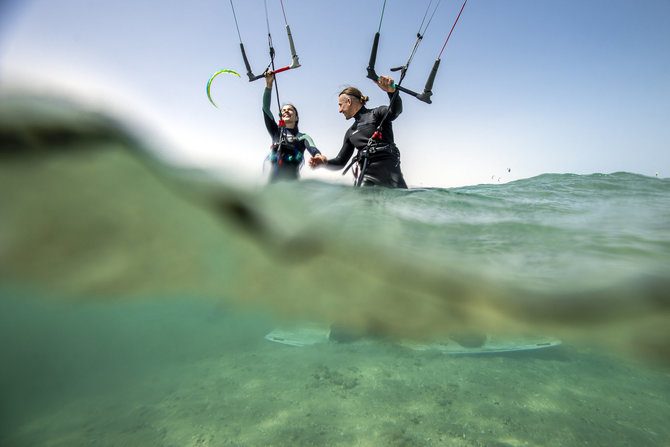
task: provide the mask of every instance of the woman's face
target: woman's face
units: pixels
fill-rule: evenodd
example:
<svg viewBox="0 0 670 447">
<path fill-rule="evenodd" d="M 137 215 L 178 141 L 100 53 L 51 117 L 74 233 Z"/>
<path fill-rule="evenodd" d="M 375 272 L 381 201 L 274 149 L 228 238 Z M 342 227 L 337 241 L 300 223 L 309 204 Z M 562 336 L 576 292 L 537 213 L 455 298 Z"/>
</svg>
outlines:
<svg viewBox="0 0 670 447">
<path fill-rule="evenodd" d="M 287 126 L 288 127 L 294 127 L 297 123 L 297 116 L 295 108 L 291 105 L 285 105 L 281 110 L 281 114 L 282 118 Z"/>
<path fill-rule="evenodd" d="M 338 100 L 339 108 L 339 113 L 343 114 L 347 120 L 353 117 L 358 110 L 354 108 L 352 98 L 345 94 L 340 95 Z"/>
</svg>

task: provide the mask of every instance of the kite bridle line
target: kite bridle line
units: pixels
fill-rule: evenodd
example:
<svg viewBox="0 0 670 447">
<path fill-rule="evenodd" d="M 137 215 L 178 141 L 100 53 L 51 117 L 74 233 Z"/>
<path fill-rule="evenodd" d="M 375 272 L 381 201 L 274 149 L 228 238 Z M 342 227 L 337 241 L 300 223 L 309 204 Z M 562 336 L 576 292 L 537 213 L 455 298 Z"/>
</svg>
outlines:
<svg viewBox="0 0 670 447">
<path fill-rule="evenodd" d="M 288 22 L 286 18 L 286 14 L 284 9 L 283 0 L 280 0 L 283 15 L 285 20 L 285 24 L 291 53 L 292 57 L 292 62 L 290 66 L 284 67 L 281 71 L 292 69 L 300 67 L 298 56 L 297 56 L 292 36 L 290 28 Z"/>
<path fill-rule="evenodd" d="M 240 47 L 242 55 L 247 71 L 247 76 L 249 77 L 249 81 L 255 80 L 255 76 L 252 71 L 248 60 L 246 54 L 242 40 L 236 15 L 232 0 L 230 0 L 230 3 L 233 14 L 234 19 L 239 40 Z"/>
<path fill-rule="evenodd" d="M 287 21 L 283 3 L 283 0 L 280 0 L 281 5 L 286 27 L 287 35 L 291 52 L 292 61 L 290 65 L 273 70 L 274 74 L 300 67 L 299 59 L 296 52 L 290 28 Z M 250 83 L 264 77 L 264 72 L 258 75 L 255 75 L 252 70 L 245 51 L 240 34 L 239 28 L 232 0 L 230 0 L 230 3 L 233 14 L 238 35 L 240 42 L 240 47 Z M 274 50 L 272 46 L 271 34 L 270 34 L 268 13 L 267 6 L 267 1 L 265 1 L 266 20 L 268 27 L 268 35 L 270 50 L 270 55 L 271 61 L 266 70 L 273 66 L 274 60 Z"/>
<path fill-rule="evenodd" d="M 417 39 L 412 50 L 408 59 L 405 65 L 389 69 L 392 71 L 401 71 L 401 80 L 397 83 L 400 84 L 401 83 L 410 64 L 413 58 L 416 53 L 425 33 L 433 18 L 441 1 L 442 0 L 438 0 L 438 1 L 427 23 L 424 28 L 425 21 L 433 1 L 431 0 L 424 14 L 421 24 L 417 33 Z"/>
<path fill-rule="evenodd" d="M 269 16 L 267 6 L 267 0 L 264 0 L 265 11 L 268 36 L 268 40 L 270 59 L 270 63 L 264 72 L 262 76 L 264 77 L 269 68 L 271 67 L 274 74 L 275 68 L 274 61 L 275 53 L 274 48 L 272 42 L 269 20 Z M 278 85 L 277 79 L 275 77 L 274 81 L 277 103 L 279 110 L 279 127 L 283 129 L 285 127 L 284 122 L 282 118 L 281 111 L 281 104 L 279 96 Z M 282 134 L 283 137 L 283 131 Z"/>
<path fill-rule="evenodd" d="M 443 51 L 459 19 L 468 0 L 464 0 L 464 2 L 454 23 L 449 33 L 441 50 L 438 56 L 437 60 L 440 60 Z"/>
<path fill-rule="evenodd" d="M 467 1 L 465 0 L 457 17 L 434 64 L 426 82 L 422 93 L 418 93 L 403 87 L 400 85 L 424 35 L 433 18 L 441 0 L 438 1 L 427 23 L 424 28 L 424 23 L 434 0 L 431 0 L 427 8 L 417 34 L 417 40 L 406 64 L 399 67 L 391 68 L 391 71 L 401 71 L 400 81 L 394 85 L 396 89 L 415 97 L 420 100 L 429 104 L 431 103 L 432 89 L 434 81 L 440 62 L 442 53 L 462 13 Z M 367 70 L 367 77 L 378 82 L 379 78 L 375 70 L 375 66 L 381 27 L 381 18 L 379 28 L 373 40 L 373 45 Z M 387 0 L 385 0 L 382 10 L 382 20 Z"/>
</svg>

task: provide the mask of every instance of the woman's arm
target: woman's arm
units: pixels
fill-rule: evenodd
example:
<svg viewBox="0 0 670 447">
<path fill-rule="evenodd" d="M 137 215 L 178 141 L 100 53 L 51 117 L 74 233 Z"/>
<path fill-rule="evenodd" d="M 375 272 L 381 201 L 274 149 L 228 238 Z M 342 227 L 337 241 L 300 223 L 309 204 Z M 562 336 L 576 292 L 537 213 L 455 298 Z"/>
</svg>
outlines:
<svg viewBox="0 0 670 447">
<path fill-rule="evenodd" d="M 265 125 L 266 125 L 266 128 L 272 137 L 279 134 L 279 129 L 277 124 L 270 110 L 271 96 L 271 88 L 266 87 L 264 91 L 262 107 Z"/>
<path fill-rule="evenodd" d="M 262 109 L 266 128 L 271 136 L 274 138 L 279 135 L 279 130 L 278 125 L 275 121 L 270 109 L 271 103 L 271 97 L 272 87 L 274 79 L 274 74 L 270 70 L 265 72 L 266 87 L 264 90 L 262 102 Z"/>
<path fill-rule="evenodd" d="M 312 139 L 309 135 L 303 133 L 299 133 L 298 136 L 298 140 L 303 142 L 303 144 L 306 150 L 313 156 L 320 154 L 321 154 L 319 150 L 316 148 L 314 143 Z"/>
</svg>

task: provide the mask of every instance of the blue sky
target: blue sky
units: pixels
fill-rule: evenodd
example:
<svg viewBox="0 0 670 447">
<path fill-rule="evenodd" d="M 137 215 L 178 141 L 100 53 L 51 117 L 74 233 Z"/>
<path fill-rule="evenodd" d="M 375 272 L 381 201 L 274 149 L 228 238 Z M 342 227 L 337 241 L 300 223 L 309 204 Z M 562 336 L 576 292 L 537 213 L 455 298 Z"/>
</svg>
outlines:
<svg viewBox="0 0 670 447">
<path fill-rule="evenodd" d="M 404 112 L 393 125 L 405 175 L 409 186 L 455 186 L 513 180 L 548 173 L 588 173 L 626 171 L 669 178 L 670 174 L 670 0 L 621 1 L 617 0 L 470 0 L 442 56 L 431 106 L 404 95 Z M 0 89 L 17 87 L 73 95 L 95 107 L 109 111 L 132 124 L 151 141 L 159 152 L 172 160 L 216 170 L 250 183 L 263 183 L 262 166 L 270 142 L 259 110 L 264 81 L 247 82 L 229 0 L 159 1 L 27 0 L 3 3 L 0 22 Z M 360 87 L 373 106 L 387 103 L 386 95 L 364 76 L 372 41 L 378 26 L 383 0 L 335 1 L 283 0 L 302 68 L 277 75 L 282 102 L 295 103 L 300 113 L 300 127 L 328 157 L 336 155 L 349 124 L 338 112 L 337 93 L 348 84 Z M 380 74 L 407 61 L 428 1 L 388 0 L 382 25 L 377 70 Z M 443 0 L 402 85 L 420 91 L 463 2 Z M 253 69 L 259 73 L 268 63 L 266 22 L 262 0 L 238 0 L 234 2 L 243 41 Z M 267 0 L 278 67 L 291 61 L 279 0 Z M 351 176 L 305 167 L 303 177 L 351 183 Z M 243 76 L 221 75 L 213 82 L 212 95 L 220 108 L 214 108 L 207 99 L 204 86 L 212 73 L 226 67 L 237 71 Z"/>
</svg>

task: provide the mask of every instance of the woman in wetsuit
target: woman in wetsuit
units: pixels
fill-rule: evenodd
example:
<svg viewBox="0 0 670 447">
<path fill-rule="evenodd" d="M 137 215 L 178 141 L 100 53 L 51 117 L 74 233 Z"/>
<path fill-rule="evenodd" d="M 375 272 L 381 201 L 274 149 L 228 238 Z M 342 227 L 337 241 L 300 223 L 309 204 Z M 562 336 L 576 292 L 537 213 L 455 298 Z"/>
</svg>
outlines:
<svg viewBox="0 0 670 447">
<path fill-rule="evenodd" d="M 270 182 L 274 182 L 282 180 L 297 180 L 304 160 L 304 151 L 306 150 L 313 156 L 317 156 L 321 153 L 315 146 L 311 137 L 298 131 L 298 124 L 299 118 L 297 110 L 292 104 L 286 104 L 281 109 L 281 120 L 284 125 L 278 125 L 270 111 L 271 97 L 271 91 L 275 75 L 271 72 L 265 72 L 266 86 L 263 96 L 263 114 L 266 127 L 272 139 L 272 145 L 271 152 L 268 156 L 271 165 Z"/>
<path fill-rule="evenodd" d="M 370 186 L 374 185 L 395 188 L 407 188 L 400 166 L 400 153 L 394 142 L 392 125 L 392 121 L 402 112 L 402 102 L 398 95 L 394 96 L 395 89 L 392 78 L 382 76 L 377 83 L 380 88 L 388 93 L 390 100 L 390 106 L 382 106 L 372 109 L 365 108 L 368 97 L 363 96 L 359 90 L 353 87 L 347 87 L 339 94 L 339 112 L 344 114 L 347 120 L 353 117 L 355 121 L 345 134 L 343 145 L 338 155 L 331 160 L 322 155 L 317 155 L 310 158 L 309 163 L 312 168 L 324 165 L 330 169 L 337 170 L 343 168 L 352 156 L 355 149 L 359 150 L 348 167 L 356 163 L 358 169 L 356 185 Z M 382 128 L 377 132 L 380 122 Z"/>
</svg>

